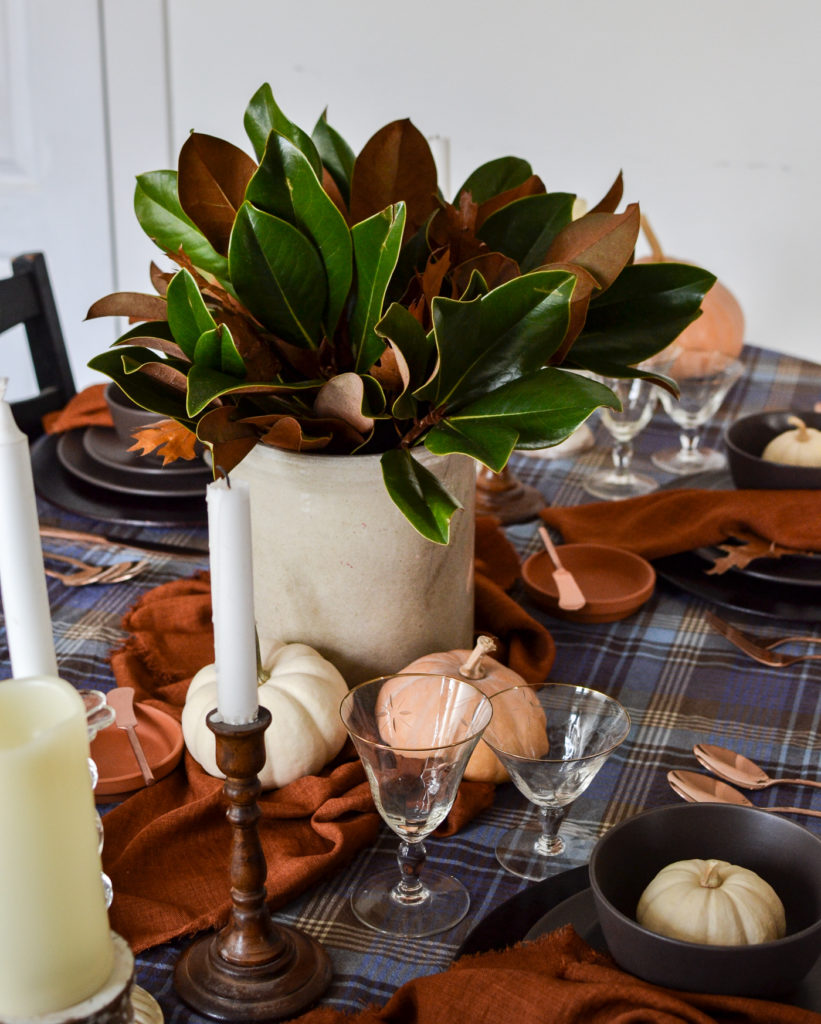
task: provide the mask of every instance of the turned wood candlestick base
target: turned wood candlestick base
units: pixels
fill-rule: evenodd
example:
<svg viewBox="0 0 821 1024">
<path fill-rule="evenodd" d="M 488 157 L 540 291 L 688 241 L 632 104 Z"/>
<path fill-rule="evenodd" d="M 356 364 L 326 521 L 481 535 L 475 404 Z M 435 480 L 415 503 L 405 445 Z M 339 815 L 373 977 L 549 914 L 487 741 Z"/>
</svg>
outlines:
<svg viewBox="0 0 821 1024">
<path fill-rule="evenodd" d="M 175 970 L 175 986 L 180 997 L 195 1010 L 217 1019 L 226 1021 L 271 1020 L 293 1017 L 319 998 L 331 980 L 330 957 L 316 941 L 296 929 L 275 923 L 267 910 L 265 882 L 267 867 L 258 832 L 259 809 L 257 799 L 261 789 L 258 776 L 265 762 L 264 732 L 271 720 L 270 712 L 260 706 L 257 719 L 251 724 L 234 726 L 215 720 L 215 711 L 208 716 L 207 724 L 216 737 L 216 761 L 226 778 L 224 790 L 230 804 L 226 816 L 233 827 L 230 869 L 232 911 L 230 922 L 219 932 L 197 940 L 181 955 Z"/>
<path fill-rule="evenodd" d="M 535 488 L 519 480 L 507 466 L 497 474 L 482 465 L 477 475 L 476 502 L 476 513 L 494 515 L 504 524 L 524 522 L 536 518 L 540 510 L 548 504 L 543 495 Z"/>
</svg>

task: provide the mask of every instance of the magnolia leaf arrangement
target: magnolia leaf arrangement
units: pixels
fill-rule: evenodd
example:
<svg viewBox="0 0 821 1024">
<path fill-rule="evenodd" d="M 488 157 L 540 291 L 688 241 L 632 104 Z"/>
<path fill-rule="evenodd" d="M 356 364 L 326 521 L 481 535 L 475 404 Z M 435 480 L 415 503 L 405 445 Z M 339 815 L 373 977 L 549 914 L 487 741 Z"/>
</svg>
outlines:
<svg viewBox="0 0 821 1024">
<path fill-rule="evenodd" d="M 632 258 L 641 218 L 636 203 L 617 213 L 622 197 L 621 175 L 595 208 L 573 220 L 574 195 L 549 191 L 525 160 L 505 156 L 482 165 L 458 188 L 452 202 L 440 193 L 434 160 L 425 138 L 409 120 L 398 120 L 378 130 L 357 156 L 322 114 L 310 135 L 284 116 L 267 84 L 255 92 L 243 121 L 256 157 L 217 137 L 192 132 L 180 150 L 177 170 L 158 170 L 138 176 L 135 199 L 137 220 L 174 265 L 174 273 L 150 267 L 155 295 L 119 292 L 95 302 L 88 316 L 124 315 L 134 326 L 88 365 L 113 378 L 135 403 L 172 420 L 165 429 L 170 442 L 182 427 L 212 449 L 214 463 L 229 471 L 258 443 L 305 453 L 380 454 L 384 480 L 392 499 L 415 528 L 435 542 L 446 543 L 456 502 L 411 453 L 420 444 L 434 454 L 465 453 L 499 473 L 514 449 L 551 447 L 566 438 L 599 406 L 619 407 L 613 392 L 577 370 L 612 376 L 641 375 L 633 366 L 668 345 L 696 316 L 714 277 L 700 268 L 672 263 L 636 264 Z M 145 448 L 156 446 L 157 439 L 140 438 Z"/>
</svg>

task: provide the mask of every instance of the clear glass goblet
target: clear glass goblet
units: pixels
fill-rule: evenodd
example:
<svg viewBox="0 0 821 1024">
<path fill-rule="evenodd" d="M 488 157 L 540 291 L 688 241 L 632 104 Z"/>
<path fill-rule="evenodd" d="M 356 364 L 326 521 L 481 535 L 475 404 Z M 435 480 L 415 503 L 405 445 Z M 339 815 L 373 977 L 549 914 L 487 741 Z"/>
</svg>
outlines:
<svg viewBox="0 0 821 1024">
<path fill-rule="evenodd" d="M 653 464 L 666 472 L 681 475 L 723 468 L 726 460 L 720 452 L 699 447 L 705 427 L 719 409 L 731 387 L 742 376 L 744 368 L 740 361 L 717 351 L 709 352 L 687 351 L 670 371 L 680 390 L 680 396 L 677 400 L 664 391 L 660 396 L 665 413 L 678 425 L 680 447 L 655 453 L 650 457 Z"/>
<path fill-rule="evenodd" d="M 442 872 L 425 870 L 424 881 L 420 875 L 426 856 L 423 840 L 444 820 L 452 805 L 468 759 L 492 715 L 489 699 L 470 683 L 443 675 L 414 673 L 388 676 L 362 683 L 348 693 L 339 707 L 342 719 L 362 761 L 376 806 L 383 820 L 401 840 L 398 853 L 399 870 L 383 871 L 369 877 L 351 896 L 351 907 L 359 920 L 376 930 L 405 937 L 418 937 L 442 932 L 462 920 L 469 907 L 469 894 L 460 881 Z"/>
<path fill-rule="evenodd" d="M 599 410 L 601 422 L 616 442 L 612 450 L 612 467 L 600 470 L 587 477 L 582 483 L 584 490 L 596 497 L 608 500 L 616 500 L 646 494 L 658 488 L 658 482 L 650 476 L 636 472 L 633 468 L 633 440 L 650 421 L 656 408 L 658 387 L 649 380 L 640 378 L 627 379 L 596 376 L 596 379 L 612 390 L 618 398 L 622 407 L 620 411 L 604 407 Z"/>
<path fill-rule="evenodd" d="M 483 736 L 508 772 L 515 787 L 538 808 L 538 821 L 530 820 L 504 834 L 496 845 L 497 860 L 511 873 L 531 880 L 542 880 L 550 874 L 554 864 L 553 858 L 564 852 L 573 852 L 558 831 L 572 804 L 591 782 L 609 756 L 627 737 L 630 727 L 629 715 L 617 700 L 593 689 L 563 684 L 547 684 L 539 690 L 527 687 L 515 687 L 492 695 L 493 717 Z"/>
<path fill-rule="evenodd" d="M 116 717 L 114 709 L 107 703 L 105 693 L 99 690 L 87 689 L 82 689 L 78 691 L 83 700 L 86 711 L 87 731 L 89 742 L 93 741 L 98 732 L 112 724 Z M 111 881 L 108 875 L 102 871 L 101 878 L 106 903 L 106 907 L 110 907 L 113 899 L 113 889 Z M 99 812 L 95 811 L 98 840 L 98 852 L 102 852 L 104 837 L 103 825 Z M 89 757 L 88 762 L 91 779 L 92 791 L 96 788 L 99 778 L 97 767 L 93 759 Z"/>
</svg>

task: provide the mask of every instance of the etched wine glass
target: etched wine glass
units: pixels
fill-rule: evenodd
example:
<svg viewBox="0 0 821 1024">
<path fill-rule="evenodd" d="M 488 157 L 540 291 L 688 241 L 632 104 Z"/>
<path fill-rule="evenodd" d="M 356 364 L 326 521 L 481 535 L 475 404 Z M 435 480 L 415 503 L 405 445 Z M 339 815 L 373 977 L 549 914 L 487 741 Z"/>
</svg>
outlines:
<svg viewBox="0 0 821 1024">
<path fill-rule="evenodd" d="M 114 709 L 107 703 L 105 694 L 101 691 L 92 689 L 82 689 L 78 691 L 83 701 L 86 712 L 87 731 L 89 742 L 93 741 L 98 732 L 112 724 L 115 719 Z M 101 872 L 101 879 L 107 908 L 110 907 L 113 899 L 113 888 L 110 878 L 105 872 Z M 99 814 L 95 809 L 95 821 L 98 837 L 98 852 L 102 852 L 104 837 L 103 823 Z M 96 764 L 93 758 L 89 757 L 88 762 L 92 788 L 94 790 L 99 780 L 99 776 Z"/>
<path fill-rule="evenodd" d="M 469 894 L 460 881 L 441 871 L 426 870 L 421 878 L 426 853 L 423 840 L 444 820 L 452 805 L 468 759 L 492 715 L 490 701 L 479 689 L 464 681 L 443 675 L 410 673 L 383 677 L 358 685 L 347 694 L 340 706 L 341 717 L 362 761 L 376 806 L 383 820 L 399 838 L 398 870 L 383 871 L 367 878 L 351 895 L 351 905 L 356 918 L 376 930 L 404 937 L 418 937 L 442 932 L 462 920 L 469 907 Z"/>
<path fill-rule="evenodd" d="M 664 410 L 679 428 L 679 448 L 654 453 L 651 457 L 653 464 L 666 472 L 681 475 L 723 468 L 726 459 L 720 452 L 699 447 L 705 427 L 719 409 L 730 389 L 743 373 L 743 365 L 739 360 L 718 351 L 706 352 L 690 351 L 673 367 L 672 374 L 679 388 L 680 396 L 676 399 L 665 392 L 660 395 Z"/>
<path fill-rule="evenodd" d="M 505 833 L 496 845 L 496 856 L 503 867 L 515 875 L 534 880 L 543 880 L 554 868 L 553 858 L 569 850 L 559 830 L 572 804 L 589 785 L 610 755 L 627 737 L 630 727 L 629 715 L 616 699 L 590 688 L 557 683 L 546 685 L 537 691 L 528 687 L 515 687 L 492 695 L 493 717 L 483 737 L 507 770 L 515 787 L 538 808 L 538 818 Z"/>
</svg>

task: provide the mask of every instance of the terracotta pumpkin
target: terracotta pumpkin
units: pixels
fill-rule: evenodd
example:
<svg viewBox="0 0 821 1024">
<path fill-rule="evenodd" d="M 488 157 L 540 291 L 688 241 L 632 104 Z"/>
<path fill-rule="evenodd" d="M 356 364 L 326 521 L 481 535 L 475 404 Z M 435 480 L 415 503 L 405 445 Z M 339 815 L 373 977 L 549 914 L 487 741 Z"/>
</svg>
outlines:
<svg viewBox="0 0 821 1024">
<path fill-rule="evenodd" d="M 702 300 L 702 314 L 677 337 L 671 346 L 683 350 L 672 369 L 671 376 L 696 376 L 704 371 L 699 353 L 721 352 L 734 360 L 740 353 L 744 344 L 745 322 L 743 311 L 737 299 L 723 283 L 717 280 Z M 659 262 L 671 262 L 686 263 L 692 262 L 665 255 L 661 248 L 657 238 L 644 217 L 642 217 L 642 228 L 651 246 L 652 255 L 638 259 L 636 263 Z"/>
<path fill-rule="evenodd" d="M 527 687 L 526 681 L 517 673 L 489 656 L 495 645 L 489 637 L 481 636 L 473 651 L 462 649 L 434 653 L 418 658 L 405 668 L 403 672 L 433 673 L 444 674 L 469 681 L 488 696 L 515 686 Z M 509 781 L 509 775 L 496 756 L 484 741 L 480 740 L 469 761 L 463 777 L 468 780 L 498 783 Z M 544 743 L 544 714 L 534 694 L 527 691 L 525 697 L 536 732 L 540 732 Z M 513 731 L 513 722 L 500 723 L 497 716 L 493 729 L 503 729 L 506 736 Z"/>
<path fill-rule="evenodd" d="M 305 775 L 316 773 L 335 757 L 344 744 L 347 734 L 339 714 L 339 704 L 348 691 L 347 684 L 337 669 L 314 649 L 304 644 L 273 643 L 261 658 L 261 679 L 258 691 L 260 704 L 272 712 L 272 723 L 265 732 L 266 763 L 259 777 L 263 789 L 279 788 Z M 206 716 L 217 707 L 216 667 L 212 663 L 199 671 L 189 684 L 182 716 L 183 735 L 188 752 L 209 775 L 224 778 L 216 763 L 215 738 L 206 723 Z"/>
</svg>

